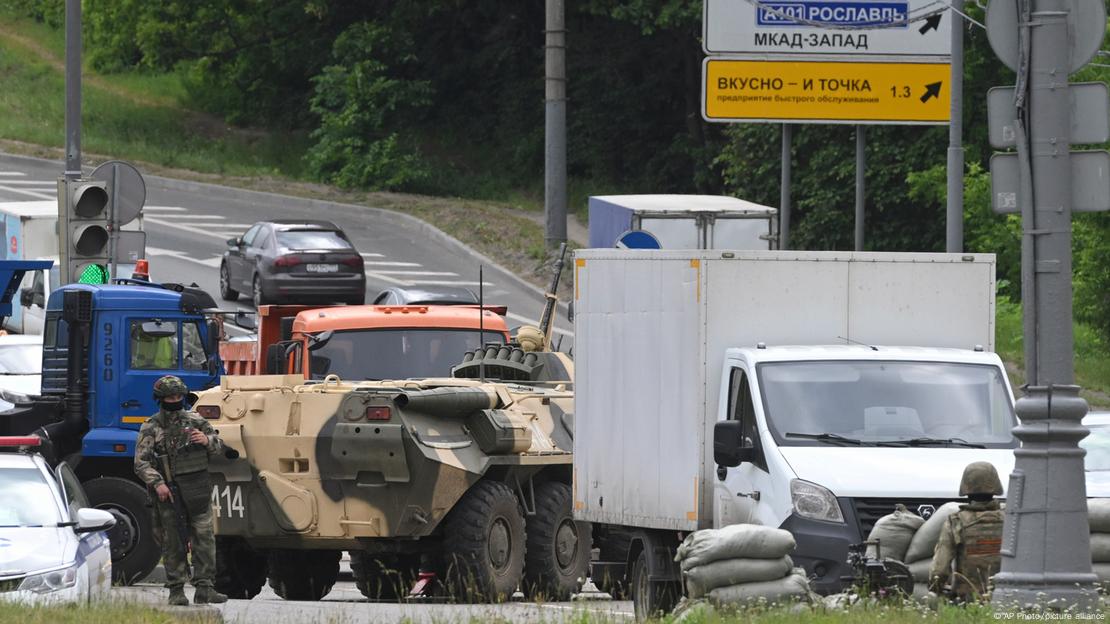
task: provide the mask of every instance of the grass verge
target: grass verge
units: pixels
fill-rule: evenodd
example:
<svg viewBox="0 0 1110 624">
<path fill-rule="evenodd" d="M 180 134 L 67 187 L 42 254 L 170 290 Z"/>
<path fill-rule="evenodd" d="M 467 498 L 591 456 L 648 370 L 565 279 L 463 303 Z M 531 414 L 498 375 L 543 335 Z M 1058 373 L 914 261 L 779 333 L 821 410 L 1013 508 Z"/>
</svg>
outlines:
<svg viewBox="0 0 1110 624">
<path fill-rule="evenodd" d="M 0 603 L 0 622 L 7 622 L 25 624 L 173 624 L 186 621 L 191 624 L 215 624 L 223 621 L 220 617 L 209 617 L 202 612 L 194 611 L 180 614 L 139 605 L 105 603 L 93 605 L 28 606 L 15 604 Z"/>
</svg>

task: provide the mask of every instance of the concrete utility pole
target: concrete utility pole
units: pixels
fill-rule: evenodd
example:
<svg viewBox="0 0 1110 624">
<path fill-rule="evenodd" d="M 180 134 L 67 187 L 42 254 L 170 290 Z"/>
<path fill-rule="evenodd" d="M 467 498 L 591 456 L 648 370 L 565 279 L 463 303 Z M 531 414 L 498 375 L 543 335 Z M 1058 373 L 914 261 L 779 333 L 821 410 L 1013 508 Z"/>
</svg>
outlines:
<svg viewBox="0 0 1110 624">
<path fill-rule="evenodd" d="M 854 251 L 863 251 L 864 247 L 865 229 L 865 175 L 866 165 L 865 142 L 865 133 L 863 125 L 856 125 L 856 156 L 855 203 L 855 218 Z"/>
<path fill-rule="evenodd" d="M 66 43 L 65 76 L 66 101 L 65 106 L 65 165 L 64 178 L 69 179 L 81 178 L 81 64 L 82 46 L 81 17 L 81 0 L 66 0 L 65 11 L 65 39 Z"/>
<path fill-rule="evenodd" d="M 546 0 L 545 59 L 546 74 L 545 83 L 545 245 L 550 250 L 555 249 L 567 239 L 566 123 L 566 51 L 565 0 Z"/>
<path fill-rule="evenodd" d="M 963 209 L 964 197 L 963 178 L 965 159 L 962 141 L 963 56 L 964 52 L 963 18 L 956 10 L 950 10 L 951 22 L 951 52 L 949 146 L 947 154 L 947 188 L 946 251 L 950 253 L 961 253 L 963 249 Z M 953 0 L 953 6 L 963 4 L 963 0 Z"/>
<path fill-rule="evenodd" d="M 784 250 L 789 248 L 789 242 L 791 210 L 792 155 L 792 124 L 782 123 L 781 155 L 780 217 L 779 248 Z"/>
<path fill-rule="evenodd" d="M 1025 288 L 1026 314 L 1035 313 L 1037 321 L 1025 340 L 1035 342 L 1027 366 L 1029 388 L 1016 407 L 1021 423 L 1013 432 L 1023 445 L 1015 451 L 1015 467 L 1009 482 L 1000 574 L 996 576 L 992 603 L 1003 609 L 1038 607 L 1095 614 L 1098 608 L 1097 577 L 1092 571 L 1084 474 L 1084 451 L 1077 444 L 1089 432 L 1080 423 L 1088 408 L 1074 383 L 1072 317 L 1071 250 L 1072 168 L 1070 155 L 1071 107 L 1068 85 L 1072 48 L 1068 22 L 1076 3 L 1065 0 L 1018 0 L 1018 25 L 1017 143 L 1019 159 L 1030 166 L 1022 171 L 1024 245 L 1032 245 L 1032 263 L 1023 263 L 1023 271 L 1031 271 L 1031 291 Z"/>
</svg>

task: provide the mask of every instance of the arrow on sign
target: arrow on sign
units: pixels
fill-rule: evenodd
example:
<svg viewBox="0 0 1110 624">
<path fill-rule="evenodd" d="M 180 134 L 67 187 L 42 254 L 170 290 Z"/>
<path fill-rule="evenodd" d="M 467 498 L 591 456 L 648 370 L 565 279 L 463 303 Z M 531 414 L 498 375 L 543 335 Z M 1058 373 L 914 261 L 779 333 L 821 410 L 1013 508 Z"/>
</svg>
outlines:
<svg viewBox="0 0 1110 624">
<path fill-rule="evenodd" d="M 930 30 L 938 30 L 940 21 L 942 17 L 942 13 L 937 13 L 927 18 L 924 25 L 918 31 L 923 35 Z"/>
<path fill-rule="evenodd" d="M 925 86 L 926 90 L 925 94 L 920 97 L 920 101 L 923 103 L 927 102 L 930 98 L 939 97 L 942 84 L 942 82 L 938 82 L 932 83 Z"/>
</svg>

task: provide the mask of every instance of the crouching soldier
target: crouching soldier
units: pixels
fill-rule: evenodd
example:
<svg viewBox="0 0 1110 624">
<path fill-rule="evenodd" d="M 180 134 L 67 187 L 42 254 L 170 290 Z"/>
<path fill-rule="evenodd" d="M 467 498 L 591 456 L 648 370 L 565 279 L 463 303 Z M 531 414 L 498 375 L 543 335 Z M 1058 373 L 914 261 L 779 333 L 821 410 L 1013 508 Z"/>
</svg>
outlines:
<svg viewBox="0 0 1110 624">
<path fill-rule="evenodd" d="M 154 397 L 161 409 L 141 427 L 136 444 L 135 472 L 148 487 L 152 502 L 156 536 L 159 540 L 167 579 L 166 586 L 170 591 L 169 605 L 189 605 L 183 589 L 188 573 L 187 553 L 189 542 L 192 548 L 194 603 L 225 603 L 228 597 L 216 592 L 213 584 L 215 573 L 215 545 L 211 507 L 211 486 L 208 470 L 209 457 L 223 450 L 223 445 L 210 424 L 196 413 L 184 409 L 184 401 L 189 389 L 177 376 L 164 376 L 154 383 Z"/>
<path fill-rule="evenodd" d="M 996 468 L 988 462 L 975 462 L 965 467 L 958 495 L 968 497 L 969 503 L 961 505 L 959 511 L 947 517 L 935 549 L 930 574 L 929 590 L 939 594 L 946 594 L 952 599 L 963 602 L 986 598 L 990 588 L 990 578 L 999 572 L 1001 563 L 1001 543 L 1004 517 L 999 501 L 993 498 L 1004 493 Z"/>
</svg>

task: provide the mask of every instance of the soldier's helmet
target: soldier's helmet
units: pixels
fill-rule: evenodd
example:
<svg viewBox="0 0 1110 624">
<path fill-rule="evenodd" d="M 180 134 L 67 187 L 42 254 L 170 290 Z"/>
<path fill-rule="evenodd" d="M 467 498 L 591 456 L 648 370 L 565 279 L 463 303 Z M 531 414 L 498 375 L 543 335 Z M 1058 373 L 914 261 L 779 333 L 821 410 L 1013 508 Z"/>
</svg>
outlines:
<svg viewBox="0 0 1110 624">
<path fill-rule="evenodd" d="M 966 496 L 976 494 L 986 494 L 998 496 L 1003 494 L 1003 488 L 997 471 L 991 463 L 982 461 L 972 463 L 965 467 L 960 485 L 959 496 Z"/>
<path fill-rule="evenodd" d="M 157 400 L 170 396 L 179 395 L 184 396 L 188 394 L 188 387 L 179 377 L 171 375 L 167 375 L 160 378 L 154 383 L 153 390 L 153 397 Z"/>
</svg>

